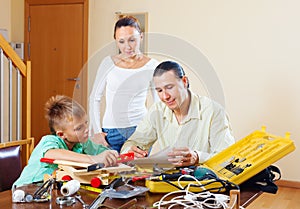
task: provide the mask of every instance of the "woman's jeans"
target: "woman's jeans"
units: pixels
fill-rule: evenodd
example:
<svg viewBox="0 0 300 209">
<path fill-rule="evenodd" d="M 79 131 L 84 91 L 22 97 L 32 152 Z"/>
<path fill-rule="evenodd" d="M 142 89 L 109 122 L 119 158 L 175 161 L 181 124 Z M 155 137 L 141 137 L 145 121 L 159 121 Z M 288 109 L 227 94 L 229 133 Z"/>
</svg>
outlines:
<svg viewBox="0 0 300 209">
<path fill-rule="evenodd" d="M 112 149 L 116 150 L 120 153 L 121 148 L 124 143 L 134 132 L 136 128 L 136 126 L 132 126 L 134 127 L 122 128 L 102 128 L 102 131 L 106 133 L 107 133 L 106 139 L 109 145 Z"/>
</svg>

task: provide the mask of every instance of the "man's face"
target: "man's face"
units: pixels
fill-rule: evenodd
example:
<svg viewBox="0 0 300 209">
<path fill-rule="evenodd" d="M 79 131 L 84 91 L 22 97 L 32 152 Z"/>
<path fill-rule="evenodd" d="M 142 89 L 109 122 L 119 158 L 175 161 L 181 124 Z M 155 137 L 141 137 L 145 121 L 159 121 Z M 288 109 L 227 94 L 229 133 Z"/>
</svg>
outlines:
<svg viewBox="0 0 300 209">
<path fill-rule="evenodd" d="M 153 78 L 155 86 L 155 88 L 162 102 L 164 102 L 171 110 L 176 111 L 180 111 L 181 104 L 188 98 L 188 94 L 187 87 L 188 82 L 186 77 L 180 78 L 176 77 L 173 71 L 172 70 L 164 73 L 160 76 L 156 76 Z"/>
</svg>

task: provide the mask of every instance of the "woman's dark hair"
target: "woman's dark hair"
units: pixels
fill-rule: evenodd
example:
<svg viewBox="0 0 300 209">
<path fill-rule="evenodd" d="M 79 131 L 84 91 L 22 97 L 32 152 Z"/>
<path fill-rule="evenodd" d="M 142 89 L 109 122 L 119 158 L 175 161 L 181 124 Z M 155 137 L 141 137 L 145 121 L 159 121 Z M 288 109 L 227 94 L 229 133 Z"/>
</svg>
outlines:
<svg viewBox="0 0 300 209">
<path fill-rule="evenodd" d="M 160 76 L 166 72 L 171 71 L 173 71 L 175 75 L 178 79 L 181 79 L 184 75 L 185 77 L 185 73 L 183 69 L 178 63 L 171 61 L 166 61 L 159 64 L 154 71 L 153 76 L 153 77 L 158 76 Z M 189 88 L 189 84 L 188 82 L 188 86 Z"/>
<path fill-rule="evenodd" d="M 118 28 L 129 26 L 133 27 L 137 30 L 138 30 L 139 33 L 141 33 L 141 30 L 140 25 L 138 19 L 132 16 L 122 16 L 116 23 L 114 29 L 114 40 L 116 37 L 116 31 Z"/>
</svg>

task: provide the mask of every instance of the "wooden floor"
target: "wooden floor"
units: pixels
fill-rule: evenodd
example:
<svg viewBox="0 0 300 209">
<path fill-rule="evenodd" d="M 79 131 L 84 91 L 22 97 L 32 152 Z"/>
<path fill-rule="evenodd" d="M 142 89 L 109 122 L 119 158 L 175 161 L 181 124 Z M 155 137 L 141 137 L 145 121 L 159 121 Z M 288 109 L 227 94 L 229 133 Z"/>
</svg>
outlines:
<svg viewBox="0 0 300 209">
<path fill-rule="evenodd" d="M 276 194 L 264 193 L 248 206 L 247 209 L 295 209 L 300 208 L 300 189 L 298 188 L 283 187 L 279 187 L 279 188 Z"/>
</svg>

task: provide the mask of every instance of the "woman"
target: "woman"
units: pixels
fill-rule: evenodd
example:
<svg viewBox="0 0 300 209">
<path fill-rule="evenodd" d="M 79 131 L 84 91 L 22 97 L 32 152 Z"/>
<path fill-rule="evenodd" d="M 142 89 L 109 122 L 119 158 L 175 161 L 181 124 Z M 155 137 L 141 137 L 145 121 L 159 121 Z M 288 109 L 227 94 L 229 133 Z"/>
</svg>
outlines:
<svg viewBox="0 0 300 209">
<path fill-rule="evenodd" d="M 146 56 L 140 51 L 140 47 L 143 36 L 138 20 L 132 16 L 125 16 L 116 22 L 114 30 L 114 38 L 120 53 L 118 55 L 105 57 L 98 68 L 97 74 L 90 97 L 89 104 L 89 113 L 91 124 L 91 133 L 94 133 L 93 141 L 108 146 L 119 152 L 124 142 L 131 136 L 139 122 L 147 112 L 146 105 L 146 100 L 149 89 L 152 89 L 152 96 L 156 98 L 154 90 L 151 86 L 152 75 L 155 68 L 158 64 L 157 61 Z M 105 91 L 106 103 L 105 112 L 103 118 L 103 122 L 101 126 L 100 104 L 103 97 Z"/>
</svg>

